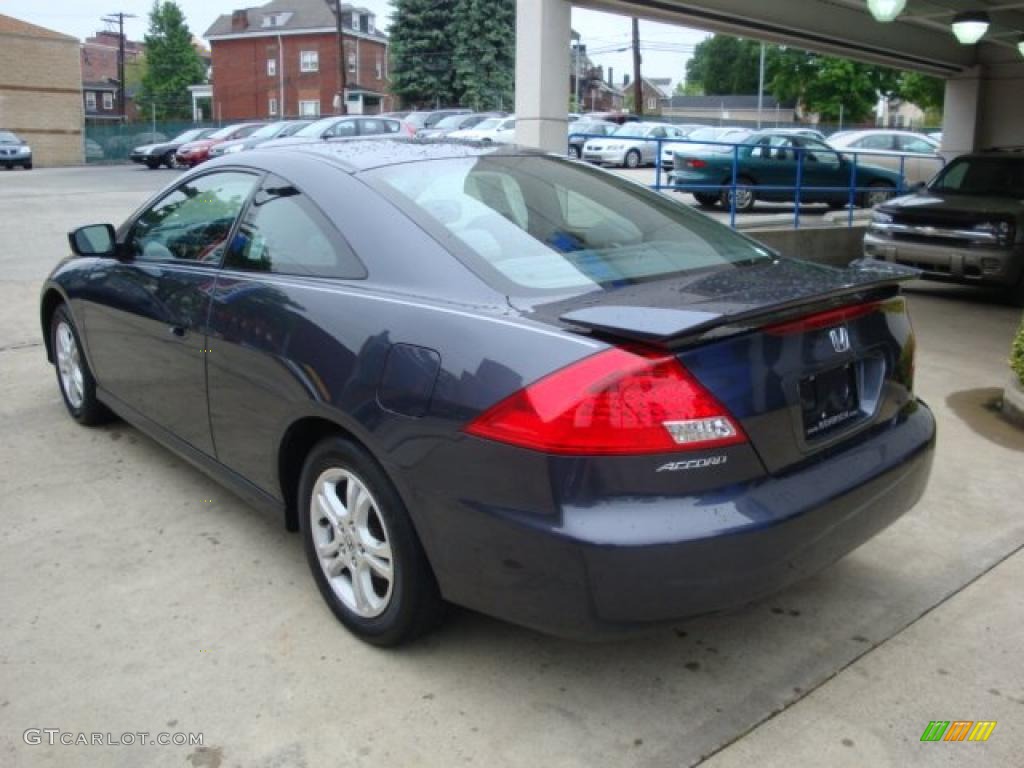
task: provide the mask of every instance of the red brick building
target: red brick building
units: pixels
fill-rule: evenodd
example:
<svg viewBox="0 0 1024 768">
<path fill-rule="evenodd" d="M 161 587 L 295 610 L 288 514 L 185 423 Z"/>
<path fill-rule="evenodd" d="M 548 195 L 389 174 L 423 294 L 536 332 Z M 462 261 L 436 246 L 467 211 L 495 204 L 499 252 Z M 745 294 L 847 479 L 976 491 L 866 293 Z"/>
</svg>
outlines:
<svg viewBox="0 0 1024 768">
<path fill-rule="evenodd" d="M 116 31 L 103 30 L 82 42 L 80 48 L 83 105 L 85 118 L 90 121 L 120 120 L 121 112 L 118 102 L 118 55 L 120 36 Z M 145 55 L 145 47 L 143 43 L 125 39 L 125 61 L 127 66 L 139 61 Z M 125 109 L 127 120 L 134 120 L 137 116 L 137 109 L 129 92 Z"/>
<path fill-rule="evenodd" d="M 338 70 L 335 0 L 273 0 L 262 7 L 237 10 L 218 18 L 205 35 L 212 49 L 212 118 L 220 120 L 326 115 L 337 112 Z M 346 64 L 346 98 L 349 114 L 370 114 L 392 109 L 388 75 L 388 38 L 376 28 L 375 14 L 364 8 L 341 4 Z"/>
</svg>

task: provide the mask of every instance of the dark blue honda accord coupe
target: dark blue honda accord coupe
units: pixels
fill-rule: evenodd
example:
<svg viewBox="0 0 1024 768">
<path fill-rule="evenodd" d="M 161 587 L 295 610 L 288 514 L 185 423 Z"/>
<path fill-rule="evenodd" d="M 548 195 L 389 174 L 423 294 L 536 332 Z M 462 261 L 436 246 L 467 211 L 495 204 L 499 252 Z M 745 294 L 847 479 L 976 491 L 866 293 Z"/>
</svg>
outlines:
<svg viewBox="0 0 1024 768">
<path fill-rule="evenodd" d="M 913 392 L 914 336 L 898 283 L 909 275 L 883 266 L 838 269 L 785 258 L 668 198 L 582 163 L 521 148 L 389 139 L 297 145 L 218 159 L 180 177 L 119 226 L 86 226 L 69 234 L 72 256 L 58 264 L 41 291 L 41 324 L 67 410 L 83 426 L 118 415 L 301 533 L 313 576 L 329 607 L 354 634 L 379 645 L 401 644 L 434 625 L 446 601 L 562 636 L 592 637 L 742 605 L 828 565 L 870 538 L 915 504 L 928 480 L 935 439 L 933 415 Z"/>
</svg>

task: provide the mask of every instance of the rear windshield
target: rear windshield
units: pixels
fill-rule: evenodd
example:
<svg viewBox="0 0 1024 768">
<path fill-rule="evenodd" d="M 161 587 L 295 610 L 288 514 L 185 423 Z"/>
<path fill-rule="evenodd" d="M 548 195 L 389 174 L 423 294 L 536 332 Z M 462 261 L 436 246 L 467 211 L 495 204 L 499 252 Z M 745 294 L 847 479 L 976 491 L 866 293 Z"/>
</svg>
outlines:
<svg viewBox="0 0 1024 768">
<path fill-rule="evenodd" d="M 625 123 L 613 132 L 613 135 L 617 137 L 638 138 L 644 137 L 650 128 L 644 124 L 636 123 Z"/>
<path fill-rule="evenodd" d="M 187 142 L 196 140 L 205 134 L 208 135 L 208 129 L 192 129 L 187 130 L 175 137 L 174 142 Z"/>
<path fill-rule="evenodd" d="M 1024 158 L 1016 157 L 962 157 L 951 162 L 931 185 L 931 189 L 937 192 L 984 196 L 1006 197 L 1016 199 L 1024 199 Z"/>
<path fill-rule="evenodd" d="M 393 201 L 493 287 L 510 295 L 572 294 L 645 282 L 698 270 L 747 264 L 774 258 L 773 253 L 686 206 L 612 174 L 585 165 L 551 157 L 491 156 L 440 160 L 387 166 L 364 173 L 366 179 Z"/>
<path fill-rule="evenodd" d="M 415 128 L 421 128 L 425 127 L 427 121 L 432 113 L 428 112 L 411 112 L 404 120 Z"/>
</svg>

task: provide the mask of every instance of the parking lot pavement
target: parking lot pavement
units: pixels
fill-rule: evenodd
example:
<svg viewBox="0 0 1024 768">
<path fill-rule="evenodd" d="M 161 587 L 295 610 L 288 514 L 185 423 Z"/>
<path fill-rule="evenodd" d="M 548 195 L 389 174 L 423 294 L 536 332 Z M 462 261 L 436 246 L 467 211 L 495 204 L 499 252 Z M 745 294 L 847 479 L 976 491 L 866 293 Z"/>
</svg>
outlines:
<svg viewBox="0 0 1024 768">
<path fill-rule="evenodd" d="M 65 248 L 64 231 L 75 223 L 119 220 L 172 173 L 127 169 L 76 169 L 0 175 L 0 235 L 0 488 L 0 581 L 0 766 L 453 766 L 662 766 L 776 764 L 903 766 L 917 761 L 920 736 L 929 719 L 994 719 L 1000 722 L 988 744 L 932 744 L 934 764 L 962 765 L 988 754 L 993 766 L 1024 750 L 1024 681 L 1021 677 L 1021 567 L 1024 434 L 1004 423 L 991 407 L 1007 375 L 1006 357 L 1020 311 L 992 304 L 968 289 L 927 285 L 912 287 L 910 301 L 918 338 L 917 387 L 937 413 L 939 444 L 932 483 L 922 503 L 887 531 L 819 576 L 737 613 L 682 623 L 644 637 L 608 644 L 566 643 L 456 609 L 442 629 L 409 649 L 381 652 L 351 638 L 321 603 L 303 558 L 299 540 L 124 423 L 89 431 L 69 421 L 39 343 L 36 302 L 39 282 Z M 21 735 L 29 728 L 58 728 L 70 733 L 202 732 L 204 746 L 28 746 Z"/>
</svg>

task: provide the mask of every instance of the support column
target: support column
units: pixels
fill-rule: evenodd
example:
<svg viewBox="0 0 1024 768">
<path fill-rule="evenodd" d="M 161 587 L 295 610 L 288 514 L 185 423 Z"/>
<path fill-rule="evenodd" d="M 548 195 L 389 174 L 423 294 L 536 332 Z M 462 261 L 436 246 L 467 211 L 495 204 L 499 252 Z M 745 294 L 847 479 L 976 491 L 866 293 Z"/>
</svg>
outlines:
<svg viewBox="0 0 1024 768">
<path fill-rule="evenodd" d="M 516 143 L 562 153 L 567 151 L 567 121 L 570 75 L 571 4 L 565 0 L 517 0 L 515 88 L 516 110 Z"/>
<path fill-rule="evenodd" d="M 946 80 L 945 91 L 943 133 L 941 153 L 948 159 L 973 151 L 977 148 L 983 70 L 982 66 L 976 66 Z"/>
</svg>

